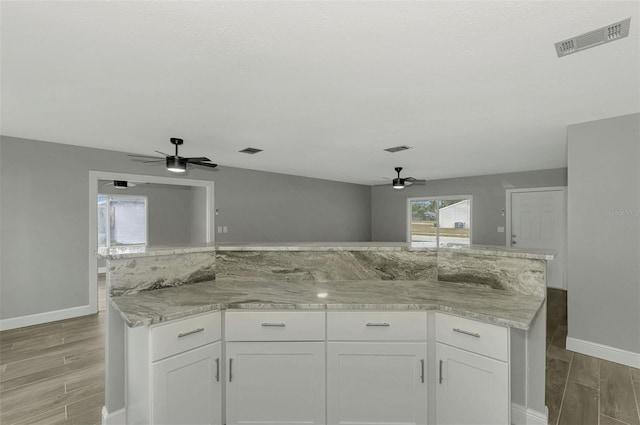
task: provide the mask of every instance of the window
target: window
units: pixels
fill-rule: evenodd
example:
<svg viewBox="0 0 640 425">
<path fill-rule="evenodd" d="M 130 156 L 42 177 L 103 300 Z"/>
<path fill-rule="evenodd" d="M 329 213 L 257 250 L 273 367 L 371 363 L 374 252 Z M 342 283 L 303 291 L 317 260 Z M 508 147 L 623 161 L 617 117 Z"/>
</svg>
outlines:
<svg viewBox="0 0 640 425">
<path fill-rule="evenodd" d="M 125 245 L 147 245 L 147 198 L 143 196 L 103 195 L 98 195 L 98 247 L 109 247 Z"/>
<path fill-rule="evenodd" d="M 461 245 L 471 245 L 471 196 L 458 196 L 454 197 L 409 198 L 409 241 L 413 247 L 443 247 Z"/>
</svg>

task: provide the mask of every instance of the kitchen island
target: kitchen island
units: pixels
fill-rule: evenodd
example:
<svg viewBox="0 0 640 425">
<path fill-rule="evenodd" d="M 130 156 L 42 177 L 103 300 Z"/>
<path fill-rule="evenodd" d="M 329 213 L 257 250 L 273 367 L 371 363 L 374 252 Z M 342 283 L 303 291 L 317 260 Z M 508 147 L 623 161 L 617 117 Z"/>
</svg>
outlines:
<svg viewBox="0 0 640 425">
<path fill-rule="evenodd" d="M 491 247 L 473 247 L 465 249 L 413 249 L 404 244 L 345 243 L 339 244 L 246 244 L 151 248 L 102 252 L 109 263 L 110 306 L 108 314 L 106 423 L 124 419 L 128 423 L 171 421 L 165 406 L 177 397 L 168 384 L 166 364 L 202 350 L 202 365 L 214 375 L 218 388 L 205 378 L 206 398 L 219 398 L 204 414 L 208 423 L 260 423 L 279 420 L 294 423 L 342 423 L 359 418 L 354 406 L 364 403 L 363 396 L 381 397 L 375 392 L 345 388 L 339 376 L 368 380 L 362 369 L 340 367 L 356 358 L 367 364 L 387 355 L 389 382 L 401 381 L 405 392 L 396 391 L 398 411 L 388 422 L 437 423 L 465 420 L 447 407 L 450 398 L 464 398 L 471 385 L 456 381 L 453 367 L 475 360 L 485 365 L 465 371 L 482 374 L 497 387 L 483 393 L 504 394 L 503 400 L 485 397 L 477 408 L 500 413 L 488 420 L 518 423 L 537 418 L 544 409 L 545 263 L 553 254 Z M 290 384 L 299 390 L 289 394 L 287 388 L 275 387 L 271 390 L 296 398 L 305 382 L 316 383 L 297 404 L 308 408 L 287 413 L 271 398 L 268 407 L 255 400 L 254 386 L 264 389 L 266 375 L 252 382 L 243 371 L 233 382 L 233 363 L 251 369 L 249 359 L 272 359 L 276 352 L 289 359 L 312 359 L 307 376 L 302 370 L 290 375 L 306 379 Z M 179 339 L 191 340 L 185 347 L 158 353 L 159 336 L 174 325 Z M 203 320 L 189 324 L 182 333 L 176 330 L 187 320 Z M 282 348 L 308 350 L 303 353 L 283 353 Z M 542 408 L 532 408 L 536 398 L 542 400 Z M 378 368 L 374 375 L 384 380 L 385 373 Z M 258 370 L 278 370 L 276 363 Z M 252 396 L 251 409 L 242 403 Z M 276 350 L 265 358 L 264 349 Z M 248 346 L 258 352 L 242 352 Z M 465 409 L 473 413 L 473 402 Z M 394 411 L 388 407 L 380 415 Z M 166 377 L 157 374 L 164 369 Z"/>
</svg>

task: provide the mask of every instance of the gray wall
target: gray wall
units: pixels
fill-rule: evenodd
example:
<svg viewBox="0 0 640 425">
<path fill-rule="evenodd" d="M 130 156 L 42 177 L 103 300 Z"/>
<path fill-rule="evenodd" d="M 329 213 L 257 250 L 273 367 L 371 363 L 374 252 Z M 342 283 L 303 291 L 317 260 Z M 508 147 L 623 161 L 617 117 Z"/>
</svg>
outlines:
<svg viewBox="0 0 640 425">
<path fill-rule="evenodd" d="M 190 230 L 192 243 L 202 243 L 206 242 L 206 189 L 201 187 L 191 187 L 191 194 L 190 204 L 191 208 L 191 226 Z"/>
<path fill-rule="evenodd" d="M 568 210 L 568 322 L 569 337 L 633 352 L 640 353 L 640 128 L 640 113 L 574 125 L 568 127 L 568 163 L 569 177 Z"/>
<path fill-rule="evenodd" d="M 425 185 L 416 185 L 400 190 L 393 190 L 390 184 L 372 187 L 372 241 L 406 241 L 407 225 L 407 198 L 452 195 L 472 195 L 472 244 L 505 245 L 505 233 L 498 233 L 496 228 L 506 226 L 506 217 L 502 215 L 506 200 L 505 189 L 562 186 L 567 186 L 567 169 L 557 169 L 468 177 L 427 181 Z"/>
<path fill-rule="evenodd" d="M 148 166 L 132 161 L 125 153 L 6 137 L 0 137 L 2 153 L 0 161 L 1 232 L 0 319 L 4 319 L 88 305 L 88 263 L 91 254 L 88 249 L 89 201 L 89 170 L 177 177 L 160 166 Z M 236 241 L 370 241 L 370 187 L 358 185 L 232 168 L 221 167 L 217 170 L 192 169 L 185 178 L 215 181 L 215 202 L 221 213 L 216 218 L 217 223 L 229 226 L 229 233 L 220 236 L 219 240 Z"/>
<path fill-rule="evenodd" d="M 157 245 L 187 243 L 191 242 L 191 233 L 193 214 L 192 198 L 193 198 L 192 188 L 187 186 L 155 184 L 141 184 L 124 190 L 115 188 L 110 185 L 105 186 L 106 181 L 100 180 L 97 191 L 101 194 L 124 195 L 136 195 L 147 196 L 148 224 L 148 245 Z M 205 219 L 204 213 L 201 220 Z M 203 203 L 202 208 L 206 208 Z"/>
</svg>

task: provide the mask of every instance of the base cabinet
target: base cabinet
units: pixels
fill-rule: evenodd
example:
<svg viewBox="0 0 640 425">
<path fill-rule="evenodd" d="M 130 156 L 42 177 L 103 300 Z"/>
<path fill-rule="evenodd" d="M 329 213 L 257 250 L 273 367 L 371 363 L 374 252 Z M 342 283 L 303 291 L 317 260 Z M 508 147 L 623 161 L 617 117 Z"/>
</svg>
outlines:
<svg viewBox="0 0 640 425">
<path fill-rule="evenodd" d="M 222 424 L 220 364 L 221 360 L 221 342 L 217 342 L 153 363 L 151 370 L 153 386 L 152 419 L 154 424 Z"/>
<path fill-rule="evenodd" d="M 244 424 L 281 424 L 294 425 L 325 424 L 325 342 L 227 342 L 226 347 L 227 380 L 226 385 L 226 420 L 227 425 Z"/>
<path fill-rule="evenodd" d="M 425 425 L 427 421 L 427 381 L 426 377 L 427 343 L 331 342 L 327 345 L 327 416 L 327 423 L 331 425 L 346 424 L 408 424 Z"/>
<path fill-rule="evenodd" d="M 438 425 L 508 425 L 510 404 L 509 372 L 507 363 L 440 343 L 436 343 L 437 366 L 436 387 L 436 416 Z"/>
</svg>

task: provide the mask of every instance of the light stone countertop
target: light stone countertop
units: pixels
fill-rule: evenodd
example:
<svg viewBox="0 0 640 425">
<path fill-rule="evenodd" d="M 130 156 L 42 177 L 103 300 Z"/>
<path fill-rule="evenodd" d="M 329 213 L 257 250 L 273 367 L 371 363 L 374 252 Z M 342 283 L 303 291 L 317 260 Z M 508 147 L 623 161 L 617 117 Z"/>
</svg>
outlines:
<svg viewBox="0 0 640 425">
<path fill-rule="evenodd" d="M 110 259 L 121 259 L 146 257 L 213 251 L 221 252 L 240 251 L 389 251 L 435 251 L 492 256 L 550 260 L 555 259 L 555 253 L 547 250 L 523 249 L 489 245 L 454 246 L 442 248 L 429 248 L 411 247 L 408 243 L 402 242 L 287 242 L 267 243 L 252 242 L 248 243 L 219 243 L 189 244 L 170 246 L 125 246 L 109 248 L 99 248 L 96 252 L 97 258 Z"/>
<path fill-rule="evenodd" d="M 259 242 L 249 243 L 233 243 L 217 243 L 217 251 L 221 252 L 228 251 L 399 251 L 409 249 L 409 244 L 401 242 L 285 242 L 263 243 Z"/>
<path fill-rule="evenodd" d="M 214 310 L 235 309 L 299 309 L 322 310 L 436 310 L 499 325 L 527 330 L 543 303 L 544 298 L 505 291 L 447 282 L 409 281 L 385 281 L 300 282 L 283 281 L 267 282 L 228 282 L 212 281 L 110 298 L 111 305 L 118 311 L 129 327 L 145 326 Z"/>
<path fill-rule="evenodd" d="M 514 248 L 505 246 L 485 245 L 471 245 L 467 246 L 461 246 L 441 247 L 437 250 L 444 252 L 459 252 L 467 254 L 473 254 L 491 256 L 533 259 L 548 260 L 552 260 L 555 258 L 556 252 L 552 250 Z M 422 248 L 410 248 L 410 250 L 419 250 Z M 434 248 L 426 248 L 429 249 L 436 249 Z"/>
<path fill-rule="evenodd" d="M 146 246 L 142 245 L 134 246 L 120 246 L 109 248 L 99 248 L 96 252 L 97 258 L 114 260 L 119 259 L 136 258 L 169 255 L 191 253 L 216 251 L 216 244 L 212 243 L 204 243 L 202 244 L 161 245 L 155 246 Z"/>
</svg>

